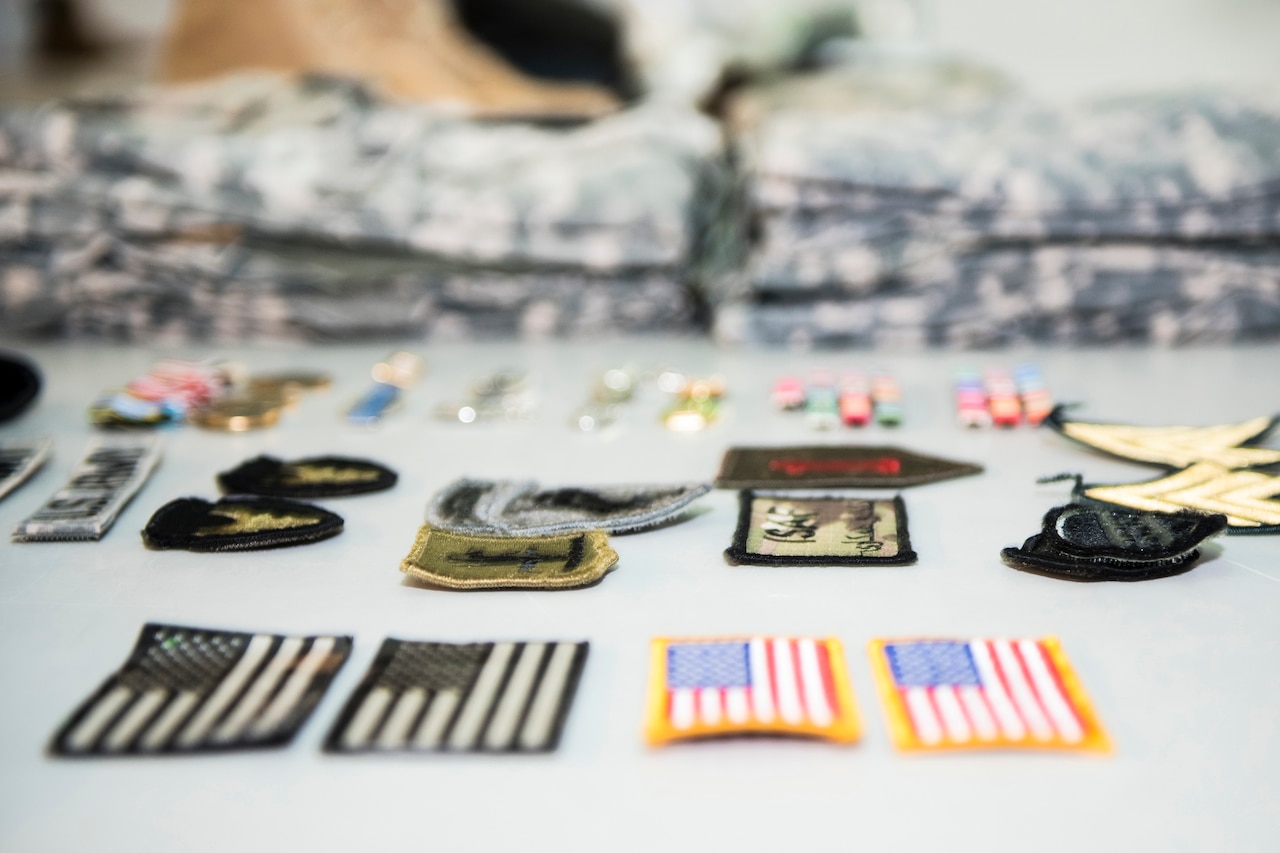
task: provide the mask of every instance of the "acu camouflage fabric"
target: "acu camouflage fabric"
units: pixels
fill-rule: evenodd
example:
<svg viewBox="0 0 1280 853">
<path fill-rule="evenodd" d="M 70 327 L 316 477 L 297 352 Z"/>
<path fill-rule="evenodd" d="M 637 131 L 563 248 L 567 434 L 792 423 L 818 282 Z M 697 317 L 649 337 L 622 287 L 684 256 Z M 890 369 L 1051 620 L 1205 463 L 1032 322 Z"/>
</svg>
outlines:
<svg viewBox="0 0 1280 853">
<path fill-rule="evenodd" d="M 939 345 L 985 346 L 1020 342 L 1219 341 L 1274 336 L 1280 329 L 1280 132 L 1280 96 L 1216 96 L 1123 99 L 1058 110 L 1010 99 L 929 111 L 848 113 L 777 107 L 739 137 L 742 215 L 753 236 L 738 269 L 717 278 L 709 296 L 717 304 L 716 331 L 721 340 L 778 343 L 926 346 Z"/>
<path fill-rule="evenodd" d="M 328 79 L 294 83 L 248 76 L 196 88 L 151 91 L 137 97 L 0 114 L 0 327 L 73 336 L 129 338 L 159 335 L 225 338 L 340 336 L 410 331 L 460 335 L 491 333 L 590 334 L 689 327 L 693 311 L 689 288 L 699 236 L 724 180 L 717 127 L 690 109 L 652 105 L 582 126 L 563 128 L 476 122 L 423 108 L 373 103 L 358 87 Z"/>
</svg>

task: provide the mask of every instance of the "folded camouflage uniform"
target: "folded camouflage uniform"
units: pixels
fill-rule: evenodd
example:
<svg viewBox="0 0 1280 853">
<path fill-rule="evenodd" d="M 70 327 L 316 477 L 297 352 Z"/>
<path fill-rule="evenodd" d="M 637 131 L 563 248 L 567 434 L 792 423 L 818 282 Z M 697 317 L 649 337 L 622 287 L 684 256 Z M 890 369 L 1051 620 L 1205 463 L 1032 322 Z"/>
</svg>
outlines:
<svg viewBox="0 0 1280 853">
<path fill-rule="evenodd" d="M 1280 152 L 1272 142 L 1280 132 L 1280 97 L 1219 96 L 1115 100 L 1067 110 L 1005 100 L 960 109 L 856 114 L 777 109 L 742 136 L 744 195 L 757 235 L 741 274 L 722 277 L 711 299 L 725 305 L 716 321 L 719 335 L 730 340 L 951 343 L 1029 340 L 1219 339 L 1274 334 L 1280 251 Z"/>
<path fill-rule="evenodd" d="M 223 324 L 230 337 L 273 335 L 303 317 L 332 316 L 323 334 L 388 333 L 411 328 L 586 333 L 689 327 L 693 313 L 686 289 L 705 206 L 718 196 L 708 189 L 723 180 L 716 127 L 691 110 L 653 105 L 573 129 L 478 123 L 418 108 L 374 104 L 352 86 L 323 80 L 290 85 L 270 79 L 246 78 L 191 90 L 157 90 L 137 98 L 0 114 L 0 257 L 10 269 L 0 284 L 0 327 L 32 329 L 23 318 L 32 293 L 77 313 L 76 290 L 109 291 L 115 303 L 133 302 L 131 327 L 185 326 L 192 337 L 214 321 L 219 301 L 245 304 L 244 313 L 276 318 L 252 328 Z M 147 279 L 135 258 L 163 255 L 161 275 Z M 384 316 L 343 329 L 341 317 L 361 314 L 361 304 Z M 67 314 L 62 333 L 94 334 L 91 325 Z M 316 245 L 332 251 L 321 263 L 309 258 Z M 227 250 L 211 267 L 209 244 Z M 66 274 L 68 255 L 77 259 L 75 276 Z M 48 258 L 44 265 L 28 263 L 33 251 Z M 104 236 L 110 240 L 110 257 L 100 253 Z"/>
</svg>

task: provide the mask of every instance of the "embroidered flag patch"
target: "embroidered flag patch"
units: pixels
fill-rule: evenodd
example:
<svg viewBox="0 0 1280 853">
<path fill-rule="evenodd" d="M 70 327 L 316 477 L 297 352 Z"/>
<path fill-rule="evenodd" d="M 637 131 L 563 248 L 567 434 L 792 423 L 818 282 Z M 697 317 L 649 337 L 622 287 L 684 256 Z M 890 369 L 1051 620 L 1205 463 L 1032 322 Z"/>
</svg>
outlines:
<svg viewBox="0 0 1280 853">
<path fill-rule="evenodd" d="M 564 589 L 586 586 L 599 580 L 617 563 L 618 555 L 609 545 L 607 534 L 599 530 L 548 537 L 498 537 L 461 534 L 423 524 L 409 554 L 401 563 L 401 571 L 418 580 L 434 586 L 457 589 Z"/>
<path fill-rule="evenodd" d="M 0 499 L 2 499 L 21 485 L 46 463 L 52 452 L 52 439 L 44 438 L 35 442 L 27 443 L 0 442 Z"/>
<path fill-rule="evenodd" d="M 340 516 L 314 505 L 272 498 L 248 497 L 228 497 L 213 503 L 197 498 L 183 498 L 168 503 L 155 512 L 142 531 L 143 540 L 151 547 L 162 549 L 182 549 L 205 552 L 253 550 L 301 545 L 326 539 L 342 532 L 344 523 Z"/>
<path fill-rule="evenodd" d="M 1077 481 L 1073 494 L 1076 500 L 1098 502 L 1148 512 L 1174 513 L 1186 510 L 1227 516 L 1227 534 L 1267 534 L 1280 532 L 1280 494 L 1280 477 L 1253 470 L 1232 470 L 1213 462 L 1202 462 L 1154 479 L 1130 484 L 1102 485 L 1083 484 L 1080 477 L 1071 477 Z"/>
<path fill-rule="evenodd" d="M 186 753 L 273 747 L 287 744 L 304 724 L 350 653 L 352 640 L 345 636 L 289 636 L 221 631 L 147 623 L 126 663 L 77 709 L 53 738 L 51 752 L 67 757 L 98 757 L 168 753 Z"/>
<path fill-rule="evenodd" d="M 597 529 L 616 534 L 638 532 L 675 521 L 692 501 L 711 490 L 709 484 L 679 484 L 671 486 L 632 485 L 599 487 L 566 487 L 546 489 L 531 481 L 494 481 L 462 479 L 452 483 L 439 493 L 428 508 L 427 520 L 436 527 L 462 533 L 497 536 L 544 536 Z"/>
<path fill-rule="evenodd" d="M 1227 517 L 1187 511 L 1176 513 L 1143 512 L 1120 507 L 1073 504 L 1052 509 L 1044 516 L 1041 532 L 1027 539 L 1021 548 L 1007 548 L 1002 551 L 1003 560 L 1014 568 L 1064 579 L 1132 581 L 1164 577 L 1189 570 L 1199 556 L 1198 546 L 1206 540 L 1223 532 L 1227 526 Z"/>
<path fill-rule="evenodd" d="M 15 527 L 12 535 L 14 540 L 27 542 L 48 541 L 100 540 L 110 528 L 121 511 L 143 486 L 159 462 L 161 441 L 153 437 L 148 439 L 122 438 L 100 439 L 91 444 L 84 458 L 73 471 L 69 481 L 49 498 L 39 510 Z"/>
<path fill-rule="evenodd" d="M 915 562 L 917 557 L 910 547 L 905 506 L 900 497 L 889 499 L 868 499 L 826 494 L 808 494 L 796 492 L 758 492 L 746 490 L 740 493 L 739 521 L 732 545 L 724 552 L 731 563 L 753 565 L 814 566 L 865 565 L 872 564 L 903 565 Z"/>
<path fill-rule="evenodd" d="M 996 748 L 1110 751 L 1110 744 L 1089 701 L 1055 637 L 1039 639 L 915 639 L 873 640 L 869 646 L 872 667 L 895 746 L 903 751 L 931 751 Z"/>
<path fill-rule="evenodd" d="M 1280 449 L 1251 446 L 1261 441 L 1280 424 L 1280 417 L 1262 416 L 1237 423 L 1202 427 L 1174 426 L 1153 427 L 1066 420 L 1062 407 L 1057 407 L 1044 422 L 1065 437 L 1113 456 L 1132 461 L 1181 469 L 1199 462 L 1210 462 L 1229 469 L 1255 467 L 1280 463 Z"/>
<path fill-rule="evenodd" d="M 654 746 L 685 739 L 754 734 L 811 736 L 841 743 L 854 743 L 860 736 L 860 723 L 848 679 L 841 644 L 834 638 L 751 637 L 704 639 L 654 639 L 651 644 L 650 680 L 644 732 L 649 743 Z"/>
<path fill-rule="evenodd" d="M 388 751 L 538 753 L 556 749 L 588 652 L 587 642 L 518 642 L 459 644 L 387 640 L 326 739 L 325 751 L 342 753 Z"/>
<path fill-rule="evenodd" d="M 286 462 L 270 456 L 259 456 L 217 476 L 222 491 L 233 494 L 251 494 L 285 498 L 313 499 L 363 494 L 392 488 L 397 481 L 396 473 L 385 467 L 370 461 L 333 456 L 315 457 Z"/>
<path fill-rule="evenodd" d="M 982 467 L 974 464 L 951 461 L 892 447 L 826 445 L 820 446 L 731 448 L 724 455 L 715 483 L 717 488 L 900 488 L 981 473 Z"/>
</svg>

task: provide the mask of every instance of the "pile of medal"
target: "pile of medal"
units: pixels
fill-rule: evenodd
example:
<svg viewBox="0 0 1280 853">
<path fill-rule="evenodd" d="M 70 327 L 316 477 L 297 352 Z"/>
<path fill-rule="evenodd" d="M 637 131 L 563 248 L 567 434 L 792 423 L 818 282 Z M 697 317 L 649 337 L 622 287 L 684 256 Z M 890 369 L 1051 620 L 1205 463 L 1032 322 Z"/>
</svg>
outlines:
<svg viewBox="0 0 1280 853">
<path fill-rule="evenodd" d="M 1019 364 L 1012 374 L 999 368 L 989 368 L 981 375 L 968 368 L 957 372 L 954 385 L 957 419 L 961 426 L 974 429 L 995 426 L 1011 428 L 1023 421 L 1032 426 L 1038 426 L 1053 410 L 1054 404 L 1038 367 L 1033 364 Z"/>
<path fill-rule="evenodd" d="M 588 400 L 574 412 L 570 419 L 573 426 L 584 432 L 597 432 L 616 423 L 626 406 L 634 402 L 635 395 L 643 385 L 650 383 L 668 398 L 661 415 L 661 421 L 666 428 L 675 432 L 698 432 L 717 420 L 720 404 L 727 388 L 721 376 L 695 377 L 671 368 L 643 371 L 633 367 L 607 369 L 594 383 Z"/>
<path fill-rule="evenodd" d="M 776 407 L 784 411 L 803 411 L 809 428 L 820 430 L 834 429 L 842 424 L 849 427 L 865 427 L 873 421 L 881 426 L 894 427 L 902 423 L 901 391 L 896 379 L 882 368 L 873 371 L 869 382 L 866 375 L 856 369 L 837 375 L 831 370 L 815 370 L 810 373 L 807 382 L 791 376 L 779 378 L 774 385 L 771 398 Z"/>
<path fill-rule="evenodd" d="M 124 388 L 103 394 L 89 408 L 89 420 L 93 425 L 104 428 L 152 428 L 189 422 L 207 429 L 241 431 L 273 425 L 278 422 L 282 410 L 294 404 L 303 392 L 329 387 L 329 375 L 320 372 L 298 371 L 273 374 L 249 375 L 242 364 L 215 360 L 199 361 L 167 359 L 159 362 L 145 374 L 129 382 Z"/>
</svg>

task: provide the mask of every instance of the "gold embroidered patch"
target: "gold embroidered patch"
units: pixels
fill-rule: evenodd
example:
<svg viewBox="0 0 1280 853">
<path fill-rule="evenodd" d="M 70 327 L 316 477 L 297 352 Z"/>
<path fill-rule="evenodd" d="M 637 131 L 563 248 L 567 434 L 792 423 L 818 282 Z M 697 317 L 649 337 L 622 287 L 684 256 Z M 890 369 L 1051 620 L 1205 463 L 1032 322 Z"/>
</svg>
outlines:
<svg viewBox="0 0 1280 853">
<path fill-rule="evenodd" d="M 1220 513 L 1228 516 L 1228 533 L 1268 533 L 1280 531 L 1280 501 L 1269 499 L 1280 495 L 1280 478 L 1255 471 L 1232 470 L 1215 462 L 1202 462 L 1157 479 L 1130 484 L 1077 486 L 1077 493 L 1084 498 L 1146 511 L 1171 513 L 1186 509 L 1209 513 Z"/>
<path fill-rule="evenodd" d="M 1066 437 L 1114 456 L 1133 461 L 1183 468 L 1198 462 L 1211 462 L 1231 469 L 1253 467 L 1280 463 L 1280 449 L 1245 446 L 1260 440 L 1277 426 L 1278 418 L 1263 416 L 1237 423 L 1202 427 L 1175 426 L 1151 427 L 1064 420 L 1057 409 L 1046 422 Z"/>
<path fill-rule="evenodd" d="M 571 535 L 544 537 L 497 537 L 460 534 L 424 524 L 420 529 L 409 554 L 401 563 L 401 572 L 431 585 L 455 589 L 564 589 L 580 587 L 597 582 L 617 561 L 619 555 L 609 546 L 607 534 L 600 530 Z"/>
</svg>

